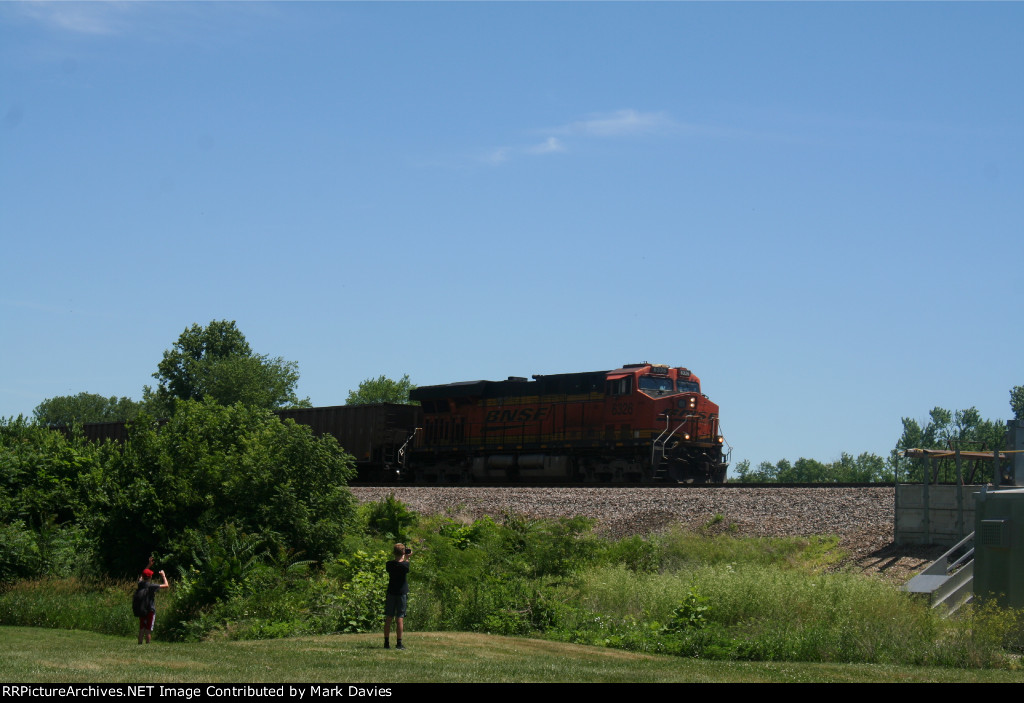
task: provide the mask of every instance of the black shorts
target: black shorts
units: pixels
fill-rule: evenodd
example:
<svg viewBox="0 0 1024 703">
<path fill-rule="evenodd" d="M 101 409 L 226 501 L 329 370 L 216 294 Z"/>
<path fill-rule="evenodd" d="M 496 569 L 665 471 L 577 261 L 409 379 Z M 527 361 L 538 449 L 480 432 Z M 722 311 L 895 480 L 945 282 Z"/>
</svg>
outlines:
<svg viewBox="0 0 1024 703">
<path fill-rule="evenodd" d="M 387 593 L 385 603 L 385 616 L 403 618 L 406 616 L 407 602 L 408 594 L 395 594 Z"/>
</svg>

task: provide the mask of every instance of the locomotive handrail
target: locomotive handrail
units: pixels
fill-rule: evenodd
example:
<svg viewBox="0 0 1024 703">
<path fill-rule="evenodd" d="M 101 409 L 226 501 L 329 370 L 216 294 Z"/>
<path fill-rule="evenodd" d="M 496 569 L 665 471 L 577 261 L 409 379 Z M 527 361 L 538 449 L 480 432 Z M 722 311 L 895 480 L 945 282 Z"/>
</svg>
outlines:
<svg viewBox="0 0 1024 703">
<path fill-rule="evenodd" d="M 664 445 L 685 425 L 687 420 L 698 416 L 694 414 L 690 414 L 683 417 L 682 421 L 663 439 L 662 439 L 669 430 L 669 425 L 670 419 L 666 414 L 666 427 L 658 437 L 653 441 L 652 446 L 651 460 L 652 470 L 655 466 L 655 453 L 659 443 L 662 448 L 662 458 L 664 458 Z"/>
<path fill-rule="evenodd" d="M 656 465 L 655 454 L 660 442 L 662 447 L 664 447 L 664 443 L 661 438 L 669 431 L 669 424 L 670 418 L 666 414 L 666 427 L 652 443 L 651 458 L 651 466 L 653 471 Z M 662 450 L 662 454 L 664 457 L 664 453 Z"/>
<path fill-rule="evenodd" d="M 413 432 L 409 436 L 397 451 L 397 459 L 400 466 L 405 467 L 406 463 L 406 450 L 410 442 L 414 439 L 416 435 L 422 428 L 414 428 Z"/>
</svg>

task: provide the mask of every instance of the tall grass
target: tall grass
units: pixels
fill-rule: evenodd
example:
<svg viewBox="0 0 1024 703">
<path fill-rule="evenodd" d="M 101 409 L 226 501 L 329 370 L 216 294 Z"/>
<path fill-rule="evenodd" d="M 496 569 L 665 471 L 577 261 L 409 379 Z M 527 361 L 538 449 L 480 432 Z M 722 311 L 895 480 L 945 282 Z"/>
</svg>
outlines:
<svg viewBox="0 0 1024 703">
<path fill-rule="evenodd" d="M 768 661 L 801 661 L 993 667 L 1012 663 L 1005 646 L 1011 644 L 1017 621 L 1014 612 L 991 607 L 969 610 L 956 619 L 947 619 L 924 603 L 884 583 L 852 573 L 810 573 L 805 570 L 772 566 L 726 563 L 658 573 L 638 574 L 622 566 L 606 566 L 586 572 L 580 584 L 580 608 L 560 633 L 569 640 L 647 651 L 711 658 Z M 679 608 L 696 594 L 706 606 L 697 625 L 673 629 L 669 627 Z"/>
<path fill-rule="evenodd" d="M 674 529 L 666 535 L 655 539 L 660 553 L 660 566 L 662 570 L 675 571 L 694 565 L 703 565 L 723 563 L 741 563 L 754 565 L 798 568 L 816 570 L 838 563 L 845 554 L 838 548 L 839 538 L 834 536 L 741 538 L 728 534 L 713 535 Z"/>
<path fill-rule="evenodd" d="M 138 633 L 138 619 L 131 614 L 131 599 L 135 585 L 107 580 L 85 580 L 73 577 L 61 580 L 51 578 L 10 584 L 0 593 L 0 624 L 7 625 L 84 630 L 113 635 L 133 635 Z M 158 615 L 162 604 L 158 602 Z"/>
</svg>

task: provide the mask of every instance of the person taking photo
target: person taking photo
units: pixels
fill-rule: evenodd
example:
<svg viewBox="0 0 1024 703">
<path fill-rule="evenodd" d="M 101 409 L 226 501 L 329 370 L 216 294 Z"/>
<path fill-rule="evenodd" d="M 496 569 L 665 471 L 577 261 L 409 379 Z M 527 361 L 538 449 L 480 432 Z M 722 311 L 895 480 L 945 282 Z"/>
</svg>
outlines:
<svg viewBox="0 0 1024 703">
<path fill-rule="evenodd" d="M 410 568 L 409 559 L 413 550 L 407 548 L 401 543 L 396 543 L 393 548 L 394 558 L 386 563 L 386 569 L 389 579 L 386 595 L 385 606 L 384 649 L 389 649 L 392 618 L 396 619 L 396 632 L 397 638 L 396 649 L 405 650 L 402 640 L 409 588 L 407 579 Z"/>
</svg>

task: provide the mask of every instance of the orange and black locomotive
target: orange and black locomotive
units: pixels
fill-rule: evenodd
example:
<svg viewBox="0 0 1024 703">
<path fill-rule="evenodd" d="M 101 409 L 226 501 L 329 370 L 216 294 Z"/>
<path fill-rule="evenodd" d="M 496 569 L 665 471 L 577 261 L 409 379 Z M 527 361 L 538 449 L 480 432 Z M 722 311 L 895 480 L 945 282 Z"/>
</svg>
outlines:
<svg viewBox="0 0 1024 703">
<path fill-rule="evenodd" d="M 408 452 L 406 469 L 417 481 L 436 482 L 483 481 L 513 481 L 532 483 L 560 481 L 628 482 L 660 481 L 710 483 L 724 483 L 728 461 L 720 428 L 718 406 L 701 393 L 700 380 L 686 368 L 643 363 L 608 371 L 514 377 L 498 382 L 480 381 L 414 388 L 409 397 L 422 405 L 423 423 Z"/>
</svg>

